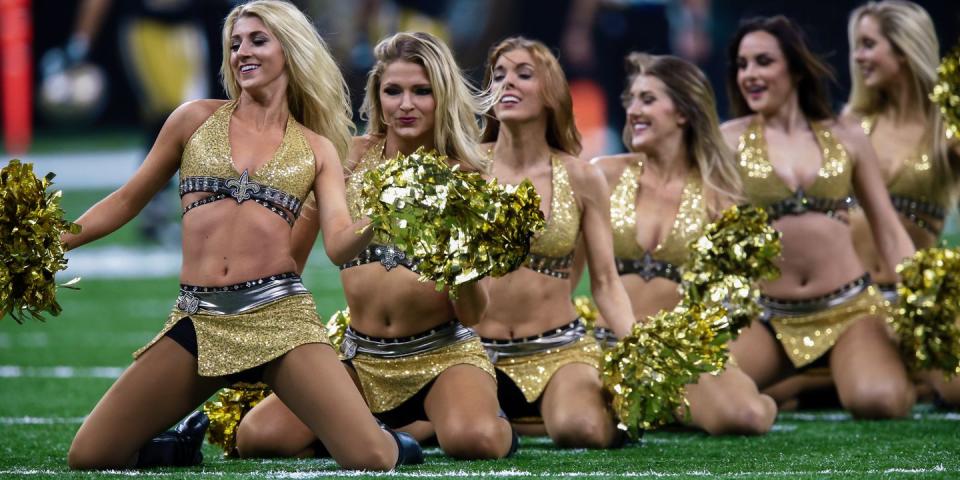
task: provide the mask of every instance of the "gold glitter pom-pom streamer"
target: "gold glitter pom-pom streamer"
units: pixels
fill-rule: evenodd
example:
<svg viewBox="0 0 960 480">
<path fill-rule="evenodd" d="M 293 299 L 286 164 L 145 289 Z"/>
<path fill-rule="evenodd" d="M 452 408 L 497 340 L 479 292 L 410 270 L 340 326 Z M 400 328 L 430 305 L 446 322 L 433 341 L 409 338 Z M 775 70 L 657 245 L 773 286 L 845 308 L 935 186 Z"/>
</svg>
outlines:
<svg viewBox="0 0 960 480">
<path fill-rule="evenodd" d="M 944 120 L 946 139 L 955 139 L 960 138 L 960 44 L 952 49 L 948 55 L 943 58 L 938 68 L 938 81 L 929 97 L 939 108 Z"/>
<path fill-rule="evenodd" d="M 899 303 L 891 319 L 892 326 L 900 338 L 900 346 L 906 363 L 913 370 L 939 369 L 949 376 L 960 374 L 960 327 L 957 323 L 960 312 L 960 248 L 931 248 L 920 250 L 896 268 L 902 280 L 898 286 Z"/>
<path fill-rule="evenodd" d="M 28 315 L 42 322 L 42 311 L 57 316 L 63 310 L 56 300 L 55 274 L 68 266 L 60 238 L 63 232 L 79 233 L 80 226 L 64 220 L 59 203 L 61 191 L 47 192 L 55 175 L 50 173 L 42 179 L 35 177 L 32 164 L 13 159 L 0 172 L 0 319 L 8 314 L 20 324 Z M 73 289 L 79 278 L 58 286 Z"/>
<path fill-rule="evenodd" d="M 265 384 L 259 383 L 253 384 L 239 383 L 230 388 L 224 388 L 219 391 L 216 398 L 205 403 L 202 410 L 210 418 L 210 425 L 206 435 L 209 442 L 222 448 L 226 457 L 237 457 L 236 444 L 236 435 L 238 426 L 244 415 L 248 412 L 272 392 Z"/>
<path fill-rule="evenodd" d="M 411 155 L 397 157 L 366 173 L 362 213 L 371 218 L 373 227 L 409 256 L 417 260 L 417 270 L 422 281 L 434 281 L 438 291 L 448 287 L 453 287 L 487 276 L 501 276 L 519 267 L 528 254 L 533 234 L 543 226 L 543 215 L 539 208 L 540 198 L 529 181 L 513 186 L 487 182 L 479 173 L 467 173 L 449 165 L 444 157 L 420 148 Z"/>
<path fill-rule="evenodd" d="M 634 326 L 631 333 L 605 354 L 602 381 L 613 396 L 612 406 L 620 419 L 619 427 L 635 438 L 643 431 L 675 421 L 686 405 L 684 385 L 696 383 L 702 374 L 721 372 L 729 358 L 728 342 L 759 315 L 757 280 L 775 278 L 780 273 L 773 261 L 781 252 L 779 233 L 768 225 L 766 213 L 762 209 L 731 207 L 715 222 L 704 228 L 703 234 L 689 244 L 690 256 L 685 266 L 681 284 L 683 296 L 679 305 L 670 312 L 662 311 L 645 322 Z"/>
<path fill-rule="evenodd" d="M 724 368 L 726 343 L 729 339 L 728 317 L 722 307 L 704 309 L 699 307 L 689 308 L 680 306 L 669 312 L 662 311 L 645 322 L 634 325 L 630 333 L 604 354 L 602 377 L 605 388 L 613 394 L 612 406 L 620 421 L 617 427 L 636 440 L 645 431 L 676 421 L 678 414 L 683 415 L 686 406 L 685 385 L 696 382 L 701 374 L 718 372 Z"/>
<path fill-rule="evenodd" d="M 756 281 L 777 278 L 780 272 L 774 261 L 781 253 L 780 234 L 769 225 L 766 212 L 761 208 L 733 206 L 724 211 L 719 219 L 704 228 L 703 234 L 689 245 L 690 254 L 682 279 L 683 303 L 689 306 L 722 304 L 727 311 L 731 321 L 731 333 L 734 337 L 760 313 L 756 303 L 759 293 Z"/>
<path fill-rule="evenodd" d="M 347 328 L 350 324 L 350 313 L 348 307 L 334 313 L 326 324 L 327 335 L 335 351 L 339 351 Z"/>
<path fill-rule="evenodd" d="M 584 295 L 580 295 L 575 297 L 573 301 L 575 309 L 579 317 L 582 318 L 588 331 L 595 329 L 596 322 L 599 316 L 599 311 L 592 298 Z"/>
</svg>

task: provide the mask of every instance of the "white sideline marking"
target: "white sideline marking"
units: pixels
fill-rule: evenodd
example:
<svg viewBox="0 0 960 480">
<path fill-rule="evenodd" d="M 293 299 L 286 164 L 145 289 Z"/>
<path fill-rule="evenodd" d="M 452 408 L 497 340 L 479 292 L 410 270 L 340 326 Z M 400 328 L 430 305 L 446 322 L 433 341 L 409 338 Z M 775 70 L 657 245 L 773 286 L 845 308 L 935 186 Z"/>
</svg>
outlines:
<svg viewBox="0 0 960 480">
<path fill-rule="evenodd" d="M 25 416 L 23 417 L 0 417 L 0 425 L 42 425 L 65 424 L 81 424 L 86 417 L 35 417 Z"/>
<path fill-rule="evenodd" d="M 76 367 L 68 366 L 36 367 L 9 365 L 0 365 L 0 378 L 98 378 L 117 379 L 126 367 Z"/>
<path fill-rule="evenodd" d="M 0 349 L 13 347 L 28 348 L 49 348 L 51 335 L 55 338 L 55 342 L 69 342 L 70 347 L 102 347 L 105 343 L 114 346 L 139 347 L 143 345 L 156 335 L 156 331 L 149 331 L 131 332 L 111 334 L 107 340 L 103 333 L 98 331 L 74 332 L 52 335 L 45 331 L 37 332 L 18 332 L 0 332 Z"/>
<path fill-rule="evenodd" d="M 84 188 L 117 188 L 130 178 L 139 166 L 144 157 L 144 152 L 140 149 L 128 149 L 66 154 L 62 153 L 56 154 L 26 155 L 20 157 L 23 163 L 34 163 L 34 173 L 41 177 L 50 172 L 55 173 L 54 188 L 60 189 L 71 188 L 77 189 Z"/>
<path fill-rule="evenodd" d="M 83 248 L 68 252 L 65 256 L 68 260 L 68 268 L 58 274 L 58 280 L 65 281 L 77 276 L 88 278 L 151 278 L 177 275 L 181 267 L 182 257 L 180 250 L 156 247 L 150 248 L 115 246 Z"/>
<path fill-rule="evenodd" d="M 630 472 L 536 472 L 514 469 L 482 471 L 455 470 L 440 472 L 422 472 L 410 471 L 376 472 L 333 470 L 270 471 L 258 472 L 181 471 L 165 472 L 106 470 L 98 473 L 108 475 L 169 478 L 181 478 L 192 477 L 203 478 L 228 476 L 232 478 L 276 478 L 297 479 L 370 476 L 377 477 L 428 478 L 450 477 L 467 478 L 492 477 L 505 478 L 525 477 L 546 478 L 577 478 L 581 477 L 604 478 L 637 478 L 646 477 L 663 478 L 684 477 L 759 478 L 782 477 L 790 478 L 805 475 L 876 475 L 896 473 L 918 474 L 935 473 L 958 473 L 960 470 L 948 470 L 942 464 L 929 468 L 900 468 L 861 470 L 772 471 L 723 473 L 703 470 L 696 470 L 684 472 L 664 472 L 652 471 Z M 37 475 L 50 476 L 67 473 L 67 470 L 11 469 L 0 471 L 0 476 L 15 475 Z"/>
<path fill-rule="evenodd" d="M 68 261 L 68 268 L 57 274 L 58 281 L 66 281 L 78 276 L 85 278 L 151 278 L 177 276 L 180 271 L 182 263 L 182 251 L 175 248 L 153 247 L 137 247 L 112 245 L 101 247 L 94 246 L 80 248 L 66 253 L 65 257 Z M 321 250 L 309 255 L 307 267 L 313 269 L 336 269 Z"/>
</svg>

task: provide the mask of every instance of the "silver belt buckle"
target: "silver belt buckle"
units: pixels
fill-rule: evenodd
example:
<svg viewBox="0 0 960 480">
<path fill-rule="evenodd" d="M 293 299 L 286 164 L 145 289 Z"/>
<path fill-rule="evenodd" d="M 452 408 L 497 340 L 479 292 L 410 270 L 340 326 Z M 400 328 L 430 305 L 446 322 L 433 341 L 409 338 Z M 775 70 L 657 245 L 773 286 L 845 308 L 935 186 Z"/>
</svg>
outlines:
<svg viewBox="0 0 960 480">
<path fill-rule="evenodd" d="M 191 293 L 182 291 L 177 298 L 176 307 L 180 310 L 192 315 L 198 312 L 200 300 Z"/>
</svg>

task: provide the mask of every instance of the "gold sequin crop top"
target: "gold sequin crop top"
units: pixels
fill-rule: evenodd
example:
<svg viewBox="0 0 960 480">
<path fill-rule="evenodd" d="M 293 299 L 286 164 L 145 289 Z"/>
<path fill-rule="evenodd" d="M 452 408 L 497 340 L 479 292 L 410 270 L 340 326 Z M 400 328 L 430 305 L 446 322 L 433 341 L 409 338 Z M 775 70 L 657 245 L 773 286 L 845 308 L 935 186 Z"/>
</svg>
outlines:
<svg viewBox="0 0 960 480">
<path fill-rule="evenodd" d="M 643 164 L 633 164 L 625 168 L 611 195 L 611 216 L 613 231 L 614 252 L 619 275 L 636 274 L 647 281 L 658 276 L 679 283 L 681 279 L 681 269 L 688 257 L 688 245 L 690 241 L 699 236 L 709 219 L 707 214 L 701 181 L 695 170 L 689 174 L 682 192 L 679 208 L 671 229 L 664 241 L 651 251 L 645 251 L 636 241 L 636 204 Z"/>
<path fill-rule="evenodd" d="M 271 159 L 252 173 L 246 170 L 239 174 L 234 166 L 229 138 L 230 119 L 237 105 L 237 101 L 230 101 L 219 108 L 197 129 L 187 142 L 181 159 L 179 193 L 181 197 L 191 192 L 207 192 L 212 194 L 186 206 L 182 214 L 202 205 L 229 198 L 236 200 L 238 204 L 250 200 L 267 208 L 281 217 L 292 226 L 301 211 L 303 203 L 313 187 L 316 171 L 316 163 L 313 151 L 306 139 L 298 122 L 289 115 L 281 144 Z"/>
<path fill-rule="evenodd" d="M 523 266 L 552 277 L 565 279 L 570 277 L 569 269 L 572 265 L 573 257 L 580 228 L 581 213 L 570 184 L 569 175 L 562 159 L 552 154 L 551 159 L 551 182 L 552 194 L 549 217 L 544 228 L 532 239 L 530 252 Z"/>
<path fill-rule="evenodd" d="M 822 163 L 813 185 L 806 189 L 802 188 L 792 191 L 776 174 L 769 160 L 762 122 L 755 117 L 739 139 L 737 162 L 743 185 L 743 192 L 749 204 L 765 208 L 771 221 L 787 215 L 799 215 L 809 212 L 819 212 L 842 221 L 836 214 L 853 206 L 852 187 L 853 164 L 846 150 L 830 130 L 818 122 L 811 122 L 811 126 L 822 153 Z"/>
<path fill-rule="evenodd" d="M 941 188 L 937 179 L 933 161 L 927 148 L 920 146 L 913 155 L 906 157 L 887 185 L 894 208 L 917 225 L 935 235 L 939 235 L 940 231 L 924 219 L 921 215 L 925 215 L 941 221 L 945 219 L 950 200 L 949 193 Z M 862 120 L 861 125 L 865 134 L 871 136 L 876 123 L 876 117 L 867 117 Z"/>
</svg>

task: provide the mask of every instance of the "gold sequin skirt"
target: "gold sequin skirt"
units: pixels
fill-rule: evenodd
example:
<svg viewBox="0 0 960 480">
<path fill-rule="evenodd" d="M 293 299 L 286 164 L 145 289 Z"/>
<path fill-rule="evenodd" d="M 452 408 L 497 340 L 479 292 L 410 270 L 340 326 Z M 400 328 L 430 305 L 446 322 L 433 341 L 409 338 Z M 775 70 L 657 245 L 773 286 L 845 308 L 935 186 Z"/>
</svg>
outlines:
<svg viewBox="0 0 960 480">
<path fill-rule="evenodd" d="M 510 378 L 523 393 L 528 403 L 534 403 L 542 394 L 553 375 L 563 366 L 574 363 L 582 363 L 592 366 L 599 371 L 602 354 L 600 347 L 594 337 L 590 335 L 584 335 L 575 342 L 562 347 L 549 349 L 528 355 L 505 357 L 498 358 L 494 366 Z"/>
<path fill-rule="evenodd" d="M 855 322 L 865 316 L 872 315 L 886 315 L 888 307 L 884 298 L 874 285 L 867 284 L 860 292 L 839 304 L 827 307 L 814 312 L 794 315 L 772 315 L 767 320 L 795 368 L 801 368 L 812 363 L 825 354 L 833 347 L 840 336 Z"/>
<path fill-rule="evenodd" d="M 189 317 L 192 321 L 196 332 L 198 352 L 198 374 L 209 377 L 229 375 L 259 366 L 279 357 L 300 345 L 311 343 L 330 344 L 325 327 L 319 316 L 312 296 L 299 282 L 299 277 L 286 277 L 286 281 L 295 288 L 286 288 L 285 292 L 270 291 L 271 279 L 263 279 L 252 282 L 267 281 L 253 288 L 268 292 L 267 296 L 261 296 L 261 301 L 244 307 L 242 303 L 231 305 L 231 311 L 238 310 L 242 313 L 230 314 L 214 313 L 186 302 L 183 289 L 164 327 L 150 342 L 132 355 L 136 359 L 162 338 L 178 321 Z M 241 301 L 249 290 L 242 288 L 237 291 L 217 292 L 219 296 Z"/>
<path fill-rule="evenodd" d="M 464 364 L 476 366 L 486 372 L 495 380 L 495 371 L 478 337 L 474 337 L 425 352 L 412 355 L 393 358 L 385 358 L 363 353 L 357 353 L 349 360 L 359 378 L 366 399 L 372 413 L 383 413 L 397 408 L 446 370 L 454 366 Z"/>
</svg>

